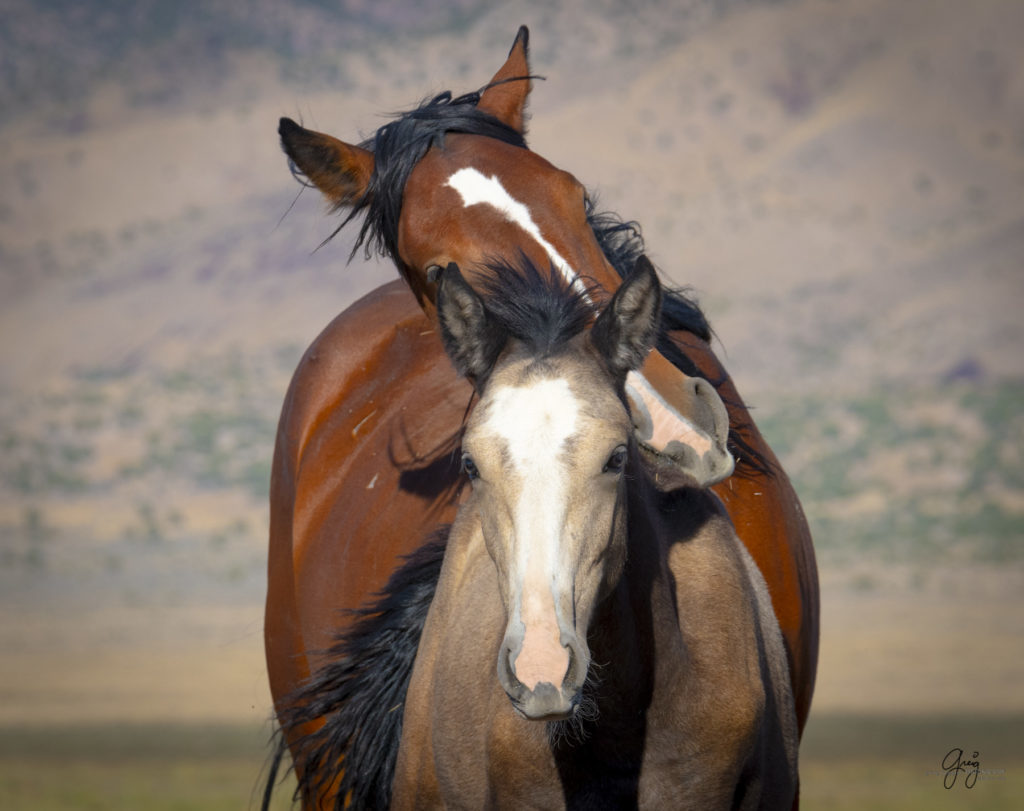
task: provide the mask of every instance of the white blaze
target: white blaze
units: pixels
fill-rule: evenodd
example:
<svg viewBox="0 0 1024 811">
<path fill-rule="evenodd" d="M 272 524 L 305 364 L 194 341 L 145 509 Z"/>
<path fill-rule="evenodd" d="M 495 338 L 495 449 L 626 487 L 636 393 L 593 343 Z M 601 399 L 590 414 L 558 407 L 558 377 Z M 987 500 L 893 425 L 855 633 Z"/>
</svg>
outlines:
<svg viewBox="0 0 1024 811">
<path fill-rule="evenodd" d="M 505 440 L 510 457 L 511 466 L 522 486 L 513 509 L 517 556 L 516 573 L 521 598 L 520 613 L 524 628 L 523 645 L 515 666 L 517 676 L 530 690 L 543 680 L 559 686 L 568 668 L 568 654 L 561 644 L 555 594 L 562 569 L 559 556 L 568 494 L 567 468 L 559 461 L 565 442 L 577 432 L 579 405 L 564 379 L 548 379 L 527 386 L 503 388 L 493 392 L 486 429 Z"/>
<path fill-rule="evenodd" d="M 552 244 L 545 239 L 526 205 L 514 199 L 503 186 L 496 176 L 487 177 L 473 167 L 466 167 L 455 171 L 447 181 L 447 185 L 456 190 L 462 198 L 464 207 L 481 204 L 487 204 L 498 210 L 506 220 L 518 225 L 537 241 L 548 255 L 552 263 L 568 282 L 585 294 L 582 283 L 574 270 L 558 252 Z"/>
<path fill-rule="evenodd" d="M 553 265 L 563 276 L 586 300 L 590 300 L 583 283 L 576 272 L 543 235 L 533 218 L 528 207 L 511 196 L 496 176 L 486 176 L 474 167 L 464 167 L 453 173 L 446 183 L 460 194 L 464 207 L 476 205 L 489 205 L 495 209 L 507 220 L 518 225 L 542 247 L 549 257 Z M 674 439 L 691 444 L 696 440 L 698 453 L 702 453 L 710 444 L 679 411 L 659 394 L 640 372 L 634 371 L 627 376 L 626 386 L 633 402 L 644 407 L 636 413 L 644 428 L 637 434 L 641 442 L 657 449 L 663 449 Z"/>
</svg>

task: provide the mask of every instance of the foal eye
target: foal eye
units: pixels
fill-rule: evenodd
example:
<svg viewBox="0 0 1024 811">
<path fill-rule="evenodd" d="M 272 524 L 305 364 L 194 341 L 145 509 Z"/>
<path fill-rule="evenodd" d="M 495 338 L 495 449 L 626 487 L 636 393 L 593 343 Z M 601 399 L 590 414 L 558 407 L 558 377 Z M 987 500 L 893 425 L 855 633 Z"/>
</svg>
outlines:
<svg viewBox="0 0 1024 811">
<path fill-rule="evenodd" d="M 479 478 L 479 471 L 475 463 L 469 454 L 462 454 L 461 465 L 463 471 L 471 481 L 475 480 Z"/>
<path fill-rule="evenodd" d="M 603 468 L 603 472 L 621 473 L 624 468 L 627 456 L 627 449 L 623 446 L 619 446 L 613 452 L 608 459 Z"/>
</svg>

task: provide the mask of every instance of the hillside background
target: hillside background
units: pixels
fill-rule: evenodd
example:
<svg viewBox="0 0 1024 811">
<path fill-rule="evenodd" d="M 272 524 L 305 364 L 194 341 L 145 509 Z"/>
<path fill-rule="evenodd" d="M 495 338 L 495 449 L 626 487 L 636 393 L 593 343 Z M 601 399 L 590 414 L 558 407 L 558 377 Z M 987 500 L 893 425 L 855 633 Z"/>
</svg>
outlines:
<svg viewBox="0 0 1024 811">
<path fill-rule="evenodd" d="M 939 724 L 909 732 L 906 776 L 876 791 L 934 790 L 926 774 L 952 745 L 985 747 L 988 766 L 1007 770 L 982 790 L 1024 797 L 1020 718 L 1024 717 L 1024 100 L 1024 2 L 884 0 L 516 2 L 379 0 L 214 2 L 0 0 L 0 758 L 0 798 L 38 808 L 14 741 L 90 738 L 80 730 L 157 729 L 167 723 L 242 729 L 261 745 L 271 728 L 261 642 L 270 462 L 277 417 L 288 380 L 305 346 L 349 302 L 396 275 L 391 265 L 348 258 L 352 232 L 317 250 L 336 225 L 318 198 L 292 181 L 275 135 L 279 115 L 354 141 L 434 92 L 475 90 L 499 67 L 521 22 L 530 25 L 532 68 L 543 77 L 531 94 L 530 144 L 597 192 L 603 206 L 642 223 L 652 258 L 667 279 L 694 289 L 712 320 L 719 352 L 797 486 L 816 537 L 823 589 L 822 655 L 814 711 L 821 729 L 842 739 L 864 718 Z M 868 751 L 883 744 L 882 725 L 861 740 Z M 1011 719 L 997 738 L 985 722 Z M 842 750 L 835 762 L 871 755 Z M 820 751 L 804 743 L 805 763 Z"/>
</svg>

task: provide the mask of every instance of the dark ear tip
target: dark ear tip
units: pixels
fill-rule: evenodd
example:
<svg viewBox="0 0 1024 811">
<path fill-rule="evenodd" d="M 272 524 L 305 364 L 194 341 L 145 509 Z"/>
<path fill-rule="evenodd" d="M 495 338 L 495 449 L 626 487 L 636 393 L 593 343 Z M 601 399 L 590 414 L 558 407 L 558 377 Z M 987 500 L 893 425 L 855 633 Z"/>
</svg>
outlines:
<svg viewBox="0 0 1024 811">
<path fill-rule="evenodd" d="M 652 277 L 659 282 L 656 269 L 654 268 L 653 264 L 645 254 L 641 254 L 637 259 L 632 270 L 632 274 L 644 274 Z"/>
<path fill-rule="evenodd" d="M 527 25 L 524 24 L 519 27 L 515 41 L 510 52 L 515 49 L 516 46 L 521 43 L 524 50 L 528 50 L 529 40 L 529 30 Z"/>
<path fill-rule="evenodd" d="M 283 117 L 279 119 L 278 133 L 281 138 L 302 131 L 302 127 L 298 125 L 295 121 L 287 117 Z"/>
</svg>

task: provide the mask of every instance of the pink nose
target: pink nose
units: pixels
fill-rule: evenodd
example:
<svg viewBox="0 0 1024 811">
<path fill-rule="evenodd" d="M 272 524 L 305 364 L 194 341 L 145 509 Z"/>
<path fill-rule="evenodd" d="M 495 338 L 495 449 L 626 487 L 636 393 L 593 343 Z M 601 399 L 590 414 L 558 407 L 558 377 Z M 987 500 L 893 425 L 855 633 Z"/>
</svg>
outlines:
<svg viewBox="0 0 1024 811">
<path fill-rule="evenodd" d="M 561 666 L 555 663 L 554 670 L 547 669 L 547 673 L 564 673 L 558 685 L 552 683 L 551 678 L 539 676 L 534 662 L 527 658 L 528 668 L 519 669 L 523 658 L 523 641 L 517 633 L 510 631 L 506 636 L 499 654 L 497 668 L 499 681 L 517 710 L 530 720 L 557 720 L 571 717 L 580 703 L 582 687 L 589 663 L 589 655 L 574 636 L 566 645 L 561 646 Z"/>
<path fill-rule="evenodd" d="M 543 623 L 524 624 L 524 631 L 518 655 L 511 659 L 513 671 L 517 679 L 529 690 L 535 690 L 540 683 L 558 685 L 563 683 L 568 670 L 570 656 L 568 648 L 561 643 L 561 635 L 553 612 L 549 612 L 544 618 L 550 621 Z"/>
</svg>

